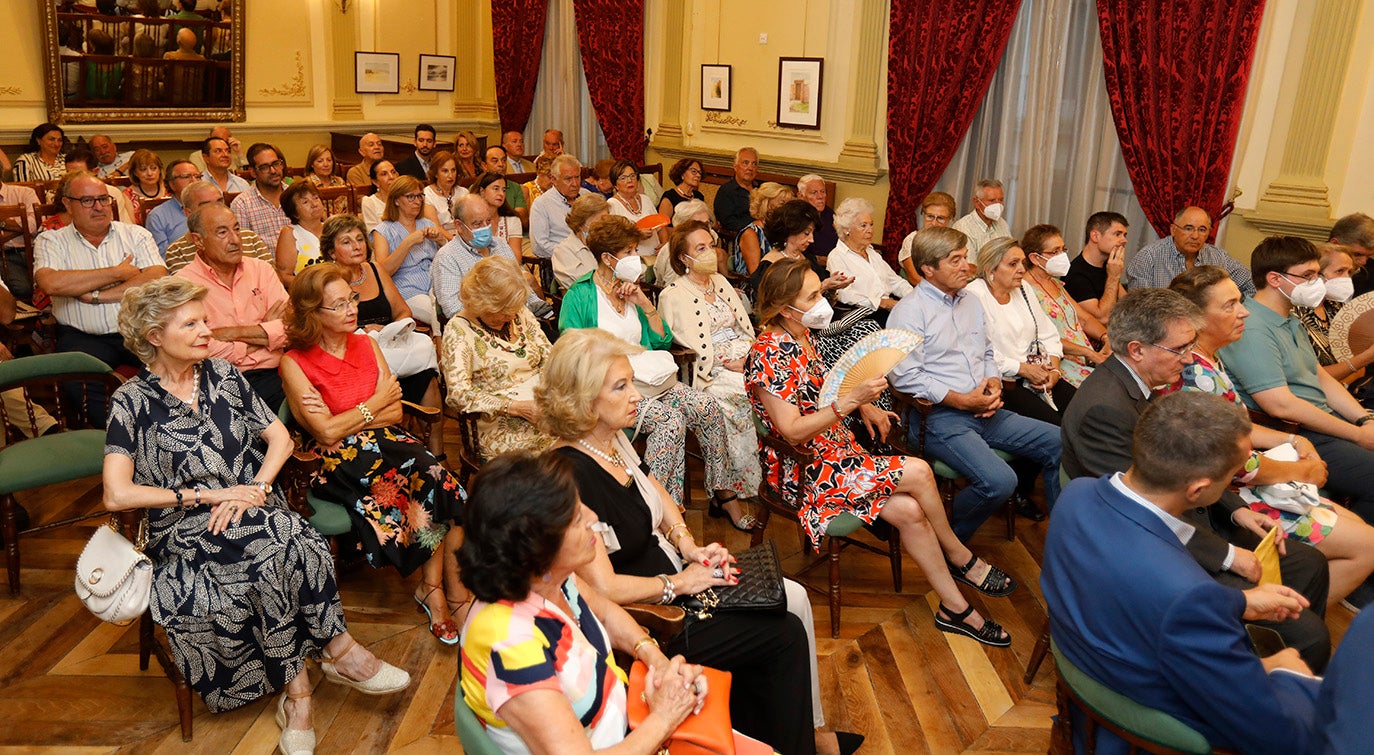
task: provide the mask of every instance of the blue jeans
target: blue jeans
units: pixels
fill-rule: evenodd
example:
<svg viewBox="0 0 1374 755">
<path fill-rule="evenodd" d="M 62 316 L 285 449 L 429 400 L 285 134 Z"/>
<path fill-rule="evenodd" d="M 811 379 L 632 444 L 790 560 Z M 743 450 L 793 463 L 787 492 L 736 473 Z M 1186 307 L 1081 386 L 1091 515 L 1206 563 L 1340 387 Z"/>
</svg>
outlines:
<svg viewBox="0 0 1374 755">
<path fill-rule="evenodd" d="M 1037 463 L 1043 468 L 1046 508 L 1052 507 L 1060 490 L 1058 475 L 1061 451 L 1060 429 L 1046 422 L 1028 418 L 1004 409 L 987 418 L 977 418 L 968 412 L 937 405 L 927 419 L 927 436 L 925 449 L 928 456 L 943 462 L 968 479 L 970 483 L 954 497 L 950 524 L 953 531 L 961 540 L 966 540 L 1011 497 L 1017 485 L 1017 476 L 1013 469 L 994 453 L 994 448 Z M 916 447 L 919 424 L 912 418 L 909 442 Z"/>
</svg>

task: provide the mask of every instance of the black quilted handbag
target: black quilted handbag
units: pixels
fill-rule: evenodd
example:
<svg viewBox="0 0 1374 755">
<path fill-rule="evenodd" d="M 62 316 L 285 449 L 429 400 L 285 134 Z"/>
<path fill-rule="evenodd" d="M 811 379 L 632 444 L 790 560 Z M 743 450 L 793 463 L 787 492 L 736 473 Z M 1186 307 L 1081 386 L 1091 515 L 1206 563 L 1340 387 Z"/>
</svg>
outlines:
<svg viewBox="0 0 1374 755">
<path fill-rule="evenodd" d="M 734 566 L 740 571 L 738 584 L 711 588 L 689 597 L 690 604 L 682 606 L 687 610 L 704 619 L 717 612 L 748 611 L 758 611 L 780 613 L 785 610 L 786 602 L 780 565 L 774 543 L 770 540 L 734 555 L 736 562 Z"/>
</svg>

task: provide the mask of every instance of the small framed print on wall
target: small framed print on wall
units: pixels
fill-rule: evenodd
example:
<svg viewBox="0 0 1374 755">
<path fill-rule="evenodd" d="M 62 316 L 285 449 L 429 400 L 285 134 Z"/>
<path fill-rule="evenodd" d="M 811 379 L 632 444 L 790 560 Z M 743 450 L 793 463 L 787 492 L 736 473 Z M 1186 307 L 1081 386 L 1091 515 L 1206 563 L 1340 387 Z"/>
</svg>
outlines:
<svg viewBox="0 0 1374 755">
<path fill-rule="evenodd" d="M 355 92 L 360 93 L 375 93 L 394 94 L 399 93 L 399 53 L 355 52 Z"/>
<path fill-rule="evenodd" d="M 777 124 L 781 127 L 820 130 L 823 63 L 823 58 L 790 58 L 784 57 L 779 59 L 779 71 Z"/>
<path fill-rule="evenodd" d="M 701 109 L 711 111 L 731 111 L 731 81 L 732 67 L 728 65 L 701 65 Z"/>
<path fill-rule="evenodd" d="M 456 57 L 421 54 L 419 58 L 418 88 L 422 90 L 439 91 L 455 91 L 455 77 Z"/>
</svg>

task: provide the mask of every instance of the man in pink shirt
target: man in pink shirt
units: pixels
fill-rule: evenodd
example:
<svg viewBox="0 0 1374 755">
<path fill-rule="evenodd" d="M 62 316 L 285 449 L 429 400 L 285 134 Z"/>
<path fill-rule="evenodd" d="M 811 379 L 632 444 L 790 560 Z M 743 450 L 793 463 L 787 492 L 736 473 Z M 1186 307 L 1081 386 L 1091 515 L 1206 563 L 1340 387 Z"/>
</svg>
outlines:
<svg viewBox="0 0 1374 755">
<path fill-rule="evenodd" d="M 199 207 L 188 219 L 188 231 L 197 248 L 196 258 L 175 274 L 206 287 L 205 307 L 212 337 L 210 357 L 228 360 L 241 371 L 259 396 L 276 410 L 285 398 L 277 368 L 286 342 L 284 319 L 289 303 L 288 296 L 271 264 L 242 254 L 239 224 L 233 212 L 223 204 L 216 202 Z"/>
</svg>

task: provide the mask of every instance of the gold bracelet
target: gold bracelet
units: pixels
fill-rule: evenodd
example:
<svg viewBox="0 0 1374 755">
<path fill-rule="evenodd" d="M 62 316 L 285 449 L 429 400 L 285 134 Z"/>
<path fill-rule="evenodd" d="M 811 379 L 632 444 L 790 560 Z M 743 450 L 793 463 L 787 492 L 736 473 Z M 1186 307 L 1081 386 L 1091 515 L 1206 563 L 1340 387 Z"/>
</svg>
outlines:
<svg viewBox="0 0 1374 755">
<path fill-rule="evenodd" d="M 646 635 L 636 642 L 632 648 L 631 657 L 638 658 L 639 649 L 646 644 L 653 644 L 656 648 L 660 645 L 652 636 Z"/>
<path fill-rule="evenodd" d="M 375 416 L 368 406 L 364 403 L 360 402 L 356 407 L 359 411 L 366 425 L 372 424 L 375 420 Z"/>
<path fill-rule="evenodd" d="M 679 535 L 675 541 L 673 538 L 673 532 L 680 528 L 688 531 L 683 534 L 690 535 L 690 531 L 685 523 L 679 522 L 672 527 L 666 534 L 666 539 L 676 548 L 678 543 L 683 535 Z"/>
</svg>

